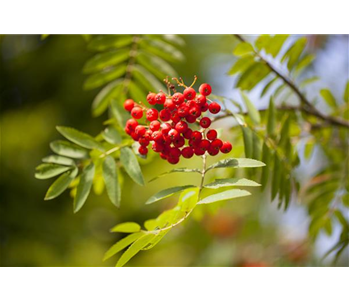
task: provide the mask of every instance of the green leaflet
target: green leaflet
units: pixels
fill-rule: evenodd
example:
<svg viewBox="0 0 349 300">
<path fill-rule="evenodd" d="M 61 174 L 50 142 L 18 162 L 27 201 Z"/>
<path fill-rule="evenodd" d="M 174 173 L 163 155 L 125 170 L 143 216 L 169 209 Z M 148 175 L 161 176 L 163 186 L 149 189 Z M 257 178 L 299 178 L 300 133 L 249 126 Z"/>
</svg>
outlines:
<svg viewBox="0 0 349 300">
<path fill-rule="evenodd" d="M 242 97 L 246 106 L 248 113 L 252 121 L 255 125 L 259 125 L 261 121 L 260 115 L 259 112 L 254 105 L 249 99 L 245 93 L 243 92 L 241 92 Z"/>
<path fill-rule="evenodd" d="M 143 40 L 140 42 L 140 46 L 148 52 L 153 54 L 166 60 L 174 63 L 182 61 L 184 61 L 184 55 L 176 48 L 170 44 L 158 39 L 146 39 L 148 40 Z"/>
<path fill-rule="evenodd" d="M 104 261 L 108 259 L 131 244 L 146 233 L 142 232 L 138 232 L 129 235 L 126 237 L 122 239 L 112 246 L 105 254 L 103 260 Z"/>
<path fill-rule="evenodd" d="M 269 104 L 268 113 L 267 130 L 268 136 L 273 137 L 275 136 L 276 132 L 276 111 L 275 109 L 273 97 L 271 97 L 270 100 Z"/>
<path fill-rule="evenodd" d="M 105 150 L 103 146 L 96 141 L 93 137 L 88 134 L 79 131 L 73 128 L 66 127 L 60 126 L 56 126 L 57 130 L 66 138 L 72 142 L 82 147 L 89 149 L 97 149 L 101 151 Z"/>
<path fill-rule="evenodd" d="M 43 162 L 48 163 L 52 163 L 62 165 L 70 166 L 74 166 L 75 164 L 74 160 L 63 156 L 54 155 L 50 155 L 42 159 Z"/>
<path fill-rule="evenodd" d="M 86 201 L 87 198 L 90 192 L 94 176 L 95 171 L 95 167 L 93 163 L 91 163 L 85 167 L 82 172 L 79 183 L 77 187 L 77 191 L 74 200 L 74 213 L 77 213 L 82 207 Z"/>
<path fill-rule="evenodd" d="M 47 163 L 39 165 L 36 169 L 35 176 L 35 178 L 40 179 L 46 179 L 54 177 L 67 171 L 71 169 L 73 167 L 69 166 L 65 166 L 54 164 L 48 163 Z"/>
<path fill-rule="evenodd" d="M 64 156 L 77 159 L 81 159 L 88 158 L 89 156 L 89 152 L 85 149 L 82 148 L 67 141 L 58 140 L 50 143 L 50 147 L 52 151 L 62 156 Z"/>
<path fill-rule="evenodd" d="M 244 197 L 250 195 L 249 191 L 237 189 L 233 189 L 231 190 L 225 191 L 220 193 L 214 194 L 202 199 L 197 203 L 198 205 L 203 204 L 207 204 L 219 201 L 227 200 L 237 198 Z"/>
<path fill-rule="evenodd" d="M 294 67 L 303 51 L 306 45 L 307 40 L 305 39 L 307 38 L 300 38 L 288 49 L 281 60 L 282 62 L 288 59 L 287 68 L 290 70 Z"/>
<path fill-rule="evenodd" d="M 187 213 L 191 211 L 196 205 L 198 200 L 198 194 L 199 188 L 197 187 L 193 188 L 191 188 L 183 191 L 180 195 L 178 203 L 178 207 L 179 206 L 181 211 L 185 213 Z"/>
<path fill-rule="evenodd" d="M 129 58 L 129 50 L 127 49 L 122 49 L 118 50 L 114 50 L 102 53 L 97 54 L 87 61 L 84 66 L 83 71 L 86 75 L 91 73 L 100 71 L 110 66 L 114 66 L 122 62 L 123 62 Z"/>
<path fill-rule="evenodd" d="M 208 167 L 206 171 L 216 168 L 232 167 L 235 168 L 247 168 L 264 167 L 265 165 L 264 163 L 253 159 L 243 158 L 229 158 L 220 161 Z"/>
<path fill-rule="evenodd" d="M 255 60 L 253 55 L 246 55 L 240 58 L 239 58 L 231 68 L 228 73 L 229 75 L 233 75 L 239 72 L 243 72 L 247 70 L 251 65 L 255 63 Z"/>
<path fill-rule="evenodd" d="M 136 183 L 140 185 L 144 185 L 144 179 L 137 159 L 135 155 L 131 149 L 127 147 L 125 147 L 121 149 L 120 160 L 125 169 L 127 173 Z"/>
<path fill-rule="evenodd" d="M 345 90 L 343 95 L 343 99 L 347 104 L 349 101 L 349 80 L 346 85 Z"/>
<path fill-rule="evenodd" d="M 110 104 L 111 101 L 121 93 L 122 89 L 122 81 L 120 80 L 115 80 L 107 85 L 102 89 L 100 91 L 94 99 L 92 105 L 92 113 L 94 117 L 100 116 L 107 109 Z"/>
<path fill-rule="evenodd" d="M 258 62 L 249 67 L 239 78 L 237 83 L 237 87 L 241 88 L 241 90 L 251 90 L 262 80 L 270 73 L 270 70 L 266 64 L 262 62 Z"/>
<path fill-rule="evenodd" d="M 149 181 L 149 183 L 156 180 L 157 179 L 165 175 L 178 172 L 182 173 L 196 173 L 201 174 L 201 171 L 198 169 L 194 169 L 180 168 L 176 168 L 166 172 L 165 172 L 153 178 Z"/>
<path fill-rule="evenodd" d="M 268 84 L 266 84 L 262 91 L 261 96 L 262 97 L 267 93 L 270 88 L 278 79 L 278 77 L 275 77 L 269 81 Z"/>
<path fill-rule="evenodd" d="M 121 195 L 121 190 L 119 182 L 118 177 L 117 167 L 115 161 L 110 155 L 106 156 L 102 166 L 103 176 L 104 181 L 107 191 L 108 196 L 111 201 L 116 207 L 120 207 Z"/>
<path fill-rule="evenodd" d="M 319 80 L 320 78 L 316 76 L 308 78 L 305 79 L 299 84 L 300 88 L 303 88 L 308 85 Z"/>
<path fill-rule="evenodd" d="M 156 236 L 155 234 L 151 234 L 149 233 L 144 235 L 134 242 L 122 255 L 118 261 L 116 265 L 117 267 L 121 267 L 124 265 L 134 256 L 141 250 L 151 242 Z"/>
<path fill-rule="evenodd" d="M 253 141 L 252 136 L 253 132 L 252 131 L 249 127 L 245 126 L 241 126 L 241 128 L 243 135 L 244 148 L 245 152 L 245 156 L 246 158 L 250 158 L 252 157 L 253 149 Z"/>
<path fill-rule="evenodd" d="M 50 200 L 57 197 L 67 189 L 69 185 L 74 179 L 78 173 L 78 169 L 74 168 L 72 171 L 64 173 L 59 177 L 56 180 L 50 187 L 47 192 L 44 200 Z"/>
<path fill-rule="evenodd" d="M 223 179 L 217 179 L 213 182 L 204 186 L 204 188 L 215 189 L 226 187 L 237 186 L 246 186 L 255 187 L 260 186 L 260 184 L 251 180 L 243 178 L 227 178 Z"/>
<path fill-rule="evenodd" d="M 184 186 L 179 186 L 166 189 L 161 191 L 157 193 L 151 197 L 146 201 L 146 204 L 150 204 L 166 198 L 167 198 L 180 191 L 182 191 L 195 186 L 191 185 L 186 185 Z"/>
<path fill-rule="evenodd" d="M 320 89 L 320 94 L 326 102 L 331 108 L 336 108 L 337 106 L 336 100 L 330 90 L 326 89 L 322 89 L 321 91 Z"/>
<path fill-rule="evenodd" d="M 154 91 L 165 90 L 165 88 L 161 81 L 157 79 L 154 75 L 141 65 L 134 65 L 132 71 L 133 76 L 136 80 L 136 81 L 140 82 L 147 91 Z"/>
<path fill-rule="evenodd" d="M 103 51 L 114 48 L 119 48 L 127 46 L 131 44 L 134 38 L 130 35 L 105 35 L 103 36 L 99 36 L 92 39 L 88 45 L 88 49 L 98 51 Z"/>
<path fill-rule="evenodd" d="M 262 149 L 262 160 L 266 165 L 266 167 L 262 169 L 261 180 L 262 190 L 264 190 L 268 182 L 269 172 L 269 167 L 271 154 L 269 149 L 266 143 L 264 141 Z"/>
<path fill-rule="evenodd" d="M 308 66 L 312 63 L 315 58 L 315 56 L 311 54 L 306 54 L 308 55 L 304 55 L 303 57 L 298 63 L 295 68 L 295 70 L 298 74 L 299 73 Z"/>
<path fill-rule="evenodd" d="M 141 230 L 141 226 L 138 224 L 134 222 L 124 222 L 126 223 L 122 223 L 115 226 L 109 231 L 113 232 L 117 232 L 130 233 L 138 232 Z"/>
<path fill-rule="evenodd" d="M 129 91 L 131 98 L 137 102 L 137 103 L 142 102 L 147 105 L 146 100 L 145 101 L 146 97 L 147 94 L 141 89 L 140 89 L 138 85 L 132 81 L 129 84 Z"/>
<path fill-rule="evenodd" d="M 233 52 L 233 54 L 237 56 L 241 56 L 255 52 L 251 44 L 247 42 L 240 42 L 236 47 Z"/>
<path fill-rule="evenodd" d="M 121 143 L 122 141 L 121 135 L 120 135 L 119 131 L 112 126 L 110 126 L 106 128 L 105 129 L 102 133 L 103 138 L 109 143 L 112 144 L 116 145 Z"/>
</svg>

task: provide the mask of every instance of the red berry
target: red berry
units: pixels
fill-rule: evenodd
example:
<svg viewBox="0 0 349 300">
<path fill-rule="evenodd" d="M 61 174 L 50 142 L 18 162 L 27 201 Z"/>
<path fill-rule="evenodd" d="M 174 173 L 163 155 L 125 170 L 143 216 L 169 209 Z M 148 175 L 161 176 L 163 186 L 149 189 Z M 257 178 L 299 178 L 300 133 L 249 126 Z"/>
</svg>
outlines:
<svg viewBox="0 0 349 300">
<path fill-rule="evenodd" d="M 138 122 L 134 119 L 129 119 L 128 121 L 127 119 L 126 126 L 126 127 L 133 131 L 134 131 L 137 126 L 138 126 Z"/>
<path fill-rule="evenodd" d="M 164 104 L 164 107 L 170 110 L 171 111 L 175 109 L 176 108 L 176 104 L 172 101 L 174 100 L 168 99 L 167 98 Z"/>
<path fill-rule="evenodd" d="M 217 103 L 215 102 L 213 102 L 209 104 L 209 110 L 212 114 L 216 114 L 219 113 L 220 109 L 221 111 L 221 106 Z"/>
<path fill-rule="evenodd" d="M 228 153 L 232 150 L 232 146 L 231 143 L 227 142 L 223 142 L 223 144 L 220 149 L 221 152 L 224 153 Z"/>
<path fill-rule="evenodd" d="M 188 159 L 192 157 L 194 155 L 194 151 L 192 147 L 186 147 L 184 148 L 183 148 L 181 152 L 183 157 Z"/>
<path fill-rule="evenodd" d="M 172 158 L 173 157 L 180 157 L 181 153 L 181 152 L 177 147 L 174 147 L 170 148 L 170 150 L 168 156 Z"/>
<path fill-rule="evenodd" d="M 178 115 L 181 117 L 185 117 L 187 116 L 189 111 L 189 107 L 184 103 L 178 108 Z"/>
<path fill-rule="evenodd" d="M 207 100 L 205 96 L 201 95 L 199 95 L 196 100 L 195 102 L 200 106 L 205 105 L 203 104 L 207 103 Z"/>
<path fill-rule="evenodd" d="M 185 118 L 187 122 L 191 124 L 194 123 L 195 123 L 196 119 L 197 118 L 191 115 L 187 115 Z"/>
<path fill-rule="evenodd" d="M 145 147 L 149 145 L 149 143 L 150 143 L 148 139 L 144 137 L 140 137 L 138 141 L 141 146 L 145 146 Z"/>
<path fill-rule="evenodd" d="M 140 125 L 138 125 L 135 129 L 135 133 L 140 136 L 144 136 L 145 132 L 146 132 L 146 128 L 144 126 Z"/>
<path fill-rule="evenodd" d="M 158 112 L 157 110 L 152 108 L 153 109 L 148 109 L 146 113 L 146 117 L 149 122 L 150 120 L 150 122 L 158 119 Z"/>
<path fill-rule="evenodd" d="M 152 133 L 152 140 L 158 143 L 163 140 L 163 135 L 161 131 L 156 131 Z"/>
<path fill-rule="evenodd" d="M 223 142 L 219 139 L 215 139 L 215 140 L 211 142 L 211 147 L 217 149 L 219 151 L 223 144 Z"/>
<path fill-rule="evenodd" d="M 201 140 L 198 147 L 202 149 L 201 150 L 205 151 L 204 152 L 208 150 L 210 146 L 210 142 L 209 141 L 204 139 L 205 140 Z"/>
<path fill-rule="evenodd" d="M 147 100 L 149 104 L 154 105 L 156 104 L 156 102 L 155 98 L 156 94 L 154 93 L 149 93 L 147 96 Z"/>
<path fill-rule="evenodd" d="M 183 134 L 183 137 L 187 139 L 190 139 L 192 135 L 192 131 L 189 127 Z"/>
<path fill-rule="evenodd" d="M 201 95 L 206 96 L 210 95 L 212 91 L 212 89 L 210 85 L 206 83 L 202 84 L 199 88 L 199 91 Z"/>
<path fill-rule="evenodd" d="M 205 151 L 206 150 L 201 149 L 203 148 L 197 147 L 193 149 L 195 150 L 194 151 L 195 155 L 199 156 L 204 155 Z"/>
<path fill-rule="evenodd" d="M 200 140 L 196 140 L 190 139 L 188 143 L 190 147 L 195 148 L 197 148 L 200 142 Z"/>
<path fill-rule="evenodd" d="M 152 135 L 153 131 L 149 129 L 147 130 L 146 131 L 144 135 L 144 139 L 145 138 L 149 140 L 153 139 L 152 138 Z"/>
<path fill-rule="evenodd" d="M 191 136 L 191 140 L 196 141 L 201 141 L 202 139 L 202 133 L 198 131 L 193 131 Z"/>
<path fill-rule="evenodd" d="M 161 93 L 156 94 L 155 99 L 156 104 L 164 104 L 166 100 L 166 95 L 164 93 L 160 92 Z"/>
<path fill-rule="evenodd" d="M 211 122 L 210 118 L 206 117 L 203 117 L 200 121 L 200 126 L 204 128 L 208 128 L 211 124 Z"/>
<path fill-rule="evenodd" d="M 124 103 L 124 109 L 130 112 L 131 112 L 131 111 L 134 107 L 135 103 L 132 99 L 127 99 Z"/>
<path fill-rule="evenodd" d="M 183 133 L 188 129 L 188 125 L 187 123 L 183 121 L 179 121 L 175 126 L 175 128 L 179 133 Z"/>
<path fill-rule="evenodd" d="M 172 126 L 168 123 L 165 123 L 161 124 L 161 130 L 163 134 L 163 135 L 167 135 L 168 133 L 172 128 Z"/>
<path fill-rule="evenodd" d="M 201 112 L 200 108 L 199 106 L 195 104 L 195 106 L 192 106 L 189 110 L 189 115 L 190 115 L 196 118 L 200 116 Z"/>
<path fill-rule="evenodd" d="M 194 89 L 189 87 L 190 88 L 186 88 L 183 93 L 183 94 L 185 98 L 185 99 L 190 100 L 194 99 L 196 95 L 196 93 Z"/>
<path fill-rule="evenodd" d="M 128 127 L 125 127 L 125 132 L 129 135 L 131 135 L 132 132 L 134 132 L 134 130 Z"/>
<path fill-rule="evenodd" d="M 172 141 L 173 141 L 179 137 L 179 132 L 175 129 L 171 129 L 168 133 L 169 136 Z"/>
<path fill-rule="evenodd" d="M 149 152 L 148 151 L 147 147 L 142 146 L 140 147 L 139 147 L 138 151 L 141 155 L 145 155 Z"/>
<path fill-rule="evenodd" d="M 138 107 L 134 107 L 131 111 L 131 114 L 133 118 L 138 119 L 142 118 L 143 114 L 143 112 L 142 108 Z"/>
<path fill-rule="evenodd" d="M 161 152 L 164 148 L 165 147 L 161 144 L 156 142 L 152 145 L 152 150 L 155 152 Z"/>
<path fill-rule="evenodd" d="M 183 95 L 184 94 L 179 93 L 175 93 L 172 97 L 173 102 L 177 105 L 179 105 L 183 103 L 185 99 Z"/>
<path fill-rule="evenodd" d="M 178 148 L 182 147 L 182 145 L 183 147 L 185 143 L 185 139 L 181 136 L 178 136 L 173 142 L 173 145 Z"/>
<path fill-rule="evenodd" d="M 208 153 L 212 156 L 214 156 L 218 154 L 219 153 L 219 149 L 216 148 L 211 146 L 213 145 L 211 144 L 208 150 Z"/>
<path fill-rule="evenodd" d="M 160 111 L 159 116 L 162 121 L 169 121 L 171 118 L 171 114 L 169 110 L 168 109 L 164 109 Z"/>
<path fill-rule="evenodd" d="M 200 106 L 200 108 L 202 112 L 206 112 L 208 110 L 209 106 L 207 102 L 206 103 Z"/>
<path fill-rule="evenodd" d="M 160 125 L 161 125 L 159 121 L 155 120 L 153 121 L 149 124 L 149 126 L 150 130 L 154 131 L 158 131 L 160 129 Z"/>
<path fill-rule="evenodd" d="M 177 164 L 179 161 L 179 157 L 169 157 L 168 156 L 167 161 L 172 164 Z"/>
<path fill-rule="evenodd" d="M 217 131 L 213 129 L 212 129 L 208 131 L 206 135 L 208 139 L 212 141 L 216 139 L 217 137 Z"/>
<path fill-rule="evenodd" d="M 132 132 L 131 135 L 132 139 L 136 141 L 140 140 L 139 139 L 139 136 L 134 132 Z"/>
<path fill-rule="evenodd" d="M 181 118 L 178 114 L 176 110 L 174 110 L 171 114 L 171 119 L 174 123 L 178 123 L 181 119 Z"/>
</svg>

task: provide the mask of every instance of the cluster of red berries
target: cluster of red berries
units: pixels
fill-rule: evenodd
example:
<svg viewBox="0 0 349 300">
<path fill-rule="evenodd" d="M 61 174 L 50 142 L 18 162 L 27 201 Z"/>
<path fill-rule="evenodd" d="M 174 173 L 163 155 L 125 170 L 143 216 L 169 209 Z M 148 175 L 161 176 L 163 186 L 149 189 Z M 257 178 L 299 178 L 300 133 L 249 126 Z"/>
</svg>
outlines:
<svg viewBox="0 0 349 300">
<path fill-rule="evenodd" d="M 162 92 L 157 94 L 153 93 L 149 93 L 147 97 L 148 103 L 152 105 L 162 105 L 163 109 L 159 111 L 153 107 L 149 109 L 140 105 L 129 99 L 124 102 L 124 108 L 131 113 L 132 118 L 126 122 L 125 132 L 135 140 L 139 142 L 140 146 L 138 150 L 141 155 L 146 155 L 148 152 L 148 146 L 151 145 L 152 150 L 160 154 L 161 158 L 166 159 L 169 163 L 174 164 L 178 163 L 181 156 L 188 159 L 195 155 L 203 155 L 207 152 L 212 156 L 216 155 L 220 152 L 227 153 L 231 151 L 232 145 L 217 138 L 217 131 L 209 128 L 212 120 L 208 117 L 202 117 L 202 113 L 208 111 L 213 114 L 217 114 L 221 109 L 219 104 L 208 99 L 205 97 L 211 94 L 211 86 L 205 83 L 200 86 L 198 95 L 192 87 L 186 87 L 183 93 L 176 92 L 172 95 L 167 95 Z M 201 126 L 201 130 L 192 130 L 188 124 L 198 123 Z M 142 119 L 144 112 L 148 125 L 140 125 L 137 120 Z"/>
</svg>

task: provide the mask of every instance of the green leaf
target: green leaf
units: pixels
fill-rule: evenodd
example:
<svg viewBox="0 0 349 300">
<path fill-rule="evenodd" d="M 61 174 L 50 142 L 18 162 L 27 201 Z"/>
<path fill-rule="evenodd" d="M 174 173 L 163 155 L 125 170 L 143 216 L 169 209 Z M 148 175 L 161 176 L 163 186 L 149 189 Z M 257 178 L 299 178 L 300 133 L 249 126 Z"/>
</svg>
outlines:
<svg viewBox="0 0 349 300">
<path fill-rule="evenodd" d="M 87 150 L 82 148 L 67 141 L 58 140 L 50 143 L 50 147 L 52 151 L 60 155 L 70 157 L 70 158 L 81 159 L 88 158 L 89 154 Z"/>
<path fill-rule="evenodd" d="M 246 158 L 250 158 L 252 157 L 253 147 L 253 141 L 252 136 L 253 132 L 252 131 L 249 127 L 243 126 L 241 126 L 242 131 L 243 135 L 243 139 L 245 152 L 245 156 Z"/>
<path fill-rule="evenodd" d="M 262 97 L 266 94 L 269 89 L 273 84 L 274 83 L 278 80 L 278 77 L 275 77 L 269 81 L 268 84 L 266 84 L 262 91 L 261 96 Z"/>
<path fill-rule="evenodd" d="M 74 160 L 71 159 L 63 156 L 54 155 L 50 155 L 42 159 L 43 162 L 48 163 L 52 163 L 62 165 L 70 166 L 74 166 L 75 164 Z"/>
<path fill-rule="evenodd" d="M 290 47 L 281 60 L 282 62 L 288 59 L 288 61 L 287 66 L 289 70 L 291 70 L 297 62 L 304 49 L 306 45 L 307 40 L 304 37 L 299 39 Z"/>
<path fill-rule="evenodd" d="M 45 196 L 45 200 L 50 200 L 57 197 L 65 191 L 74 179 L 78 173 L 78 169 L 75 167 L 72 171 L 64 173 L 59 177 L 56 180 L 50 187 L 47 192 Z"/>
<path fill-rule="evenodd" d="M 320 78 L 316 76 L 313 77 L 307 78 L 302 81 L 302 82 L 298 85 L 302 88 L 310 84 L 319 80 Z"/>
<path fill-rule="evenodd" d="M 233 75 L 239 72 L 243 72 L 247 70 L 251 65 L 255 63 L 255 59 L 253 55 L 245 55 L 237 60 L 233 66 L 231 68 L 228 73 L 229 75 Z"/>
<path fill-rule="evenodd" d="M 165 172 L 153 178 L 149 181 L 149 183 L 156 180 L 157 179 L 165 175 L 173 173 L 178 173 L 176 172 L 183 173 L 196 173 L 201 174 L 201 171 L 198 169 L 194 169 L 180 168 L 176 168 L 166 172 Z"/>
<path fill-rule="evenodd" d="M 127 247 L 135 241 L 141 237 L 145 235 L 146 234 L 142 232 L 139 232 L 131 234 L 119 241 L 110 248 L 105 254 L 103 260 L 104 261 L 115 255 L 117 253 Z"/>
<path fill-rule="evenodd" d="M 116 265 L 117 267 L 121 267 L 124 265 L 143 248 L 149 244 L 156 236 L 157 235 L 151 234 L 148 234 L 144 235 L 134 242 L 123 254 L 120 258 Z"/>
<path fill-rule="evenodd" d="M 158 78 L 162 80 L 167 76 L 174 77 L 178 76 L 177 75 L 176 71 L 173 69 L 171 65 L 164 60 L 158 57 L 142 51 L 138 51 L 138 53 L 136 59 L 139 64 L 143 66 Z"/>
<path fill-rule="evenodd" d="M 118 177 L 117 167 L 115 161 L 112 157 L 108 155 L 105 158 L 102 169 L 103 171 L 103 177 L 107 191 L 108 196 L 111 201 L 116 207 L 120 207 L 121 195 L 121 190 L 119 182 Z"/>
<path fill-rule="evenodd" d="M 260 159 L 261 153 L 261 141 L 257 134 L 254 132 L 252 132 L 253 151 L 251 159 L 252 158 L 258 160 Z"/>
<path fill-rule="evenodd" d="M 112 99 L 111 104 L 111 111 L 114 117 L 117 121 L 121 127 L 124 127 L 126 123 L 130 116 L 128 112 L 124 110 L 123 105 L 120 103 L 125 99 L 126 95 L 123 93 L 121 93 L 117 95 L 117 98 Z"/>
<path fill-rule="evenodd" d="M 198 205 L 203 204 L 207 204 L 219 201 L 227 200 L 231 199 L 238 198 L 251 195 L 248 191 L 244 190 L 236 189 L 232 189 L 227 191 L 226 191 L 208 196 L 209 197 L 204 198 L 197 203 Z"/>
<path fill-rule="evenodd" d="M 102 89 L 101 90 L 94 99 L 92 105 L 92 113 L 94 117 L 100 116 L 107 109 L 110 104 L 112 100 L 120 94 L 122 90 L 122 81 L 120 80 L 115 80 L 107 85 Z"/>
<path fill-rule="evenodd" d="M 337 106 L 336 100 L 335 99 L 333 95 L 330 90 L 326 89 L 322 89 L 321 91 L 320 89 L 320 94 L 326 102 L 331 108 L 336 108 Z"/>
<path fill-rule="evenodd" d="M 121 143 L 122 141 L 121 135 L 120 134 L 117 129 L 114 128 L 116 127 L 110 126 L 106 128 L 102 133 L 103 138 L 109 143 L 111 144 L 115 144 L 116 145 Z"/>
<path fill-rule="evenodd" d="M 345 90 L 343 95 L 343 99 L 347 104 L 349 101 L 349 80 L 346 85 Z"/>
<path fill-rule="evenodd" d="M 274 158 L 274 164 L 272 182 L 272 200 L 275 199 L 276 196 L 279 190 L 280 184 L 280 179 L 282 175 L 283 177 L 282 170 L 282 166 L 280 161 L 277 155 L 275 155 Z"/>
<path fill-rule="evenodd" d="M 254 105 L 249 99 L 245 93 L 243 92 L 241 92 L 242 97 L 246 106 L 248 113 L 252 121 L 255 125 L 259 125 L 261 121 L 260 115 L 259 112 Z"/>
<path fill-rule="evenodd" d="M 142 251 L 146 250 L 150 250 L 152 248 L 158 243 L 161 241 L 164 236 L 168 233 L 170 229 L 166 229 L 168 230 L 163 230 L 157 234 L 155 238 L 147 245 L 143 248 L 142 247 Z"/>
<path fill-rule="evenodd" d="M 239 78 L 237 83 L 237 87 L 241 88 L 241 90 L 251 90 L 262 80 L 270 73 L 270 70 L 266 64 L 262 62 L 259 62 L 254 64 L 245 71 Z"/>
<path fill-rule="evenodd" d="M 54 164 L 48 163 L 47 163 L 39 165 L 36 169 L 35 176 L 35 178 L 40 179 L 46 179 L 54 177 L 67 171 L 71 169 L 71 166 L 65 166 Z"/>
<path fill-rule="evenodd" d="M 198 200 L 198 196 L 199 188 L 197 187 L 189 189 L 188 189 L 182 192 L 180 195 L 178 203 L 179 206 L 181 211 L 182 211 L 186 214 L 192 210 L 195 207 Z"/>
<path fill-rule="evenodd" d="M 142 66 L 140 65 L 135 65 L 132 70 L 132 74 L 136 81 L 140 82 L 147 91 L 156 91 L 165 90 L 165 88 L 163 84 L 150 72 Z"/>
<path fill-rule="evenodd" d="M 129 58 L 129 53 L 130 53 L 128 49 L 123 49 L 119 50 L 114 50 L 98 54 L 94 56 L 86 62 L 84 66 L 83 71 L 85 74 L 89 74 L 95 72 L 100 71 L 108 67 L 117 65 L 118 64 L 122 62 L 123 62 Z"/>
<path fill-rule="evenodd" d="M 238 56 L 242 56 L 254 52 L 254 50 L 251 44 L 247 42 L 242 42 L 237 45 L 233 52 L 234 55 Z"/>
<path fill-rule="evenodd" d="M 161 191 L 157 193 L 151 197 L 146 201 L 146 204 L 150 204 L 158 201 L 169 197 L 180 191 L 186 190 L 186 189 L 194 187 L 193 185 L 187 185 L 183 186 L 179 186 L 166 189 Z"/>
<path fill-rule="evenodd" d="M 140 185 L 144 185 L 144 179 L 137 159 L 135 155 L 131 149 L 127 147 L 121 149 L 121 151 L 120 160 L 125 169 L 127 173 L 136 183 Z"/>
<path fill-rule="evenodd" d="M 136 103 L 142 102 L 146 104 L 146 94 L 143 90 L 139 88 L 139 86 L 132 81 L 129 84 L 129 92 L 131 96 L 131 98 L 135 100 Z"/>
<path fill-rule="evenodd" d="M 347 193 L 348 194 L 344 194 L 342 197 L 342 201 L 345 206 L 349 207 L 349 194 Z"/>
<path fill-rule="evenodd" d="M 77 187 L 77 191 L 74 200 L 74 213 L 76 213 L 81 209 L 85 202 L 90 192 L 95 172 L 95 167 L 93 163 L 91 163 L 84 168 L 80 177 L 79 183 Z"/>
<path fill-rule="evenodd" d="M 79 131 L 73 128 L 66 127 L 60 126 L 56 126 L 57 130 L 66 138 L 72 142 L 82 147 L 89 149 L 97 149 L 101 151 L 105 150 L 103 146 L 96 141 L 93 137 L 88 134 Z"/>
<path fill-rule="evenodd" d="M 273 98 L 271 97 L 270 99 L 268 111 L 267 132 L 269 137 L 274 137 L 276 133 L 276 112 Z"/>
<path fill-rule="evenodd" d="M 300 72 L 305 68 L 311 64 L 315 58 L 316 57 L 312 54 L 306 54 L 308 55 L 304 55 L 302 59 L 299 62 L 295 68 L 295 71 L 299 73 Z"/>
<path fill-rule="evenodd" d="M 115 67 L 106 69 L 98 73 L 91 75 L 85 80 L 84 84 L 84 88 L 85 90 L 89 90 L 100 87 L 108 83 L 113 80 L 119 78 L 125 74 L 127 68 L 127 64 L 122 64 Z"/>
<path fill-rule="evenodd" d="M 231 167 L 236 168 L 247 168 L 264 167 L 265 165 L 263 162 L 252 159 L 244 158 L 228 158 L 215 163 L 208 167 L 206 171 L 208 171 L 212 169 L 219 168 Z"/>
<path fill-rule="evenodd" d="M 266 34 L 263 34 L 259 36 L 258 37 L 255 42 L 255 46 L 256 46 L 258 50 L 262 50 L 264 48 L 268 46 L 272 38 L 270 35 Z"/>
<path fill-rule="evenodd" d="M 262 190 L 264 190 L 268 182 L 269 172 L 269 166 L 270 158 L 271 154 L 269 149 L 266 143 L 264 141 L 262 149 L 262 160 L 266 165 L 266 167 L 262 169 L 261 180 Z"/>
<path fill-rule="evenodd" d="M 266 53 L 270 54 L 274 57 L 276 57 L 280 51 L 285 42 L 289 36 L 290 35 L 278 34 L 270 38 L 270 40 L 265 46 Z"/>
<path fill-rule="evenodd" d="M 92 39 L 88 46 L 89 49 L 92 50 L 99 51 L 103 51 L 114 48 L 119 49 L 119 48 L 127 46 L 131 44 L 134 38 L 130 35 L 105 35 L 103 36 L 99 36 Z"/>
<path fill-rule="evenodd" d="M 255 187 L 260 186 L 260 184 L 251 180 L 250 180 L 243 178 L 226 178 L 224 179 L 217 179 L 213 182 L 204 186 L 204 188 L 215 189 L 226 187 L 237 186 L 248 186 Z"/>
<path fill-rule="evenodd" d="M 124 222 L 126 223 L 122 223 L 115 226 L 109 231 L 113 232 L 117 232 L 130 233 L 138 232 L 141 230 L 141 226 L 138 224 L 134 222 Z"/>
<path fill-rule="evenodd" d="M 142 40 L 140 43 L 140 47 L 153 54 L 166 60 L 174 63 L 179 62 L 184 60 L 184 55 L 176 48 L 170 44 L 158 39 L 148 39 L 146 40 Z"/>
</svg>

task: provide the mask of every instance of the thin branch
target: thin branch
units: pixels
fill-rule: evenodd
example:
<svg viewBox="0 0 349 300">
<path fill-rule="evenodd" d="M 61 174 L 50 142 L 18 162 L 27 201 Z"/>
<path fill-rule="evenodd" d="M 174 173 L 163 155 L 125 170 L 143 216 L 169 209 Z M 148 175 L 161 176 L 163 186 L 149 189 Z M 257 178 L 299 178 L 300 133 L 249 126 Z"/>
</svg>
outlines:
<svg viewBox="0 0 349 300">
<path fill-rule="evenodd" d="M 257 51 L 253 50 L 256 57 L 257 57 L 266 64 L 269 69 L 287 85 L 291 88 L 298 97 L 302 104 L 301 109 L 311 115 L 315 116 L 320 119 L 328 123 L 336 126 L 340 126 L 349 128 L 349 122 L 341 118 L 326 115 L 320 112 L 305 96 L 291 79 L 285 75 L 282 74 Z M 247 42 L 242 36 L 238 34 L 233 35 L 242 42 Z"/>
</svg>

